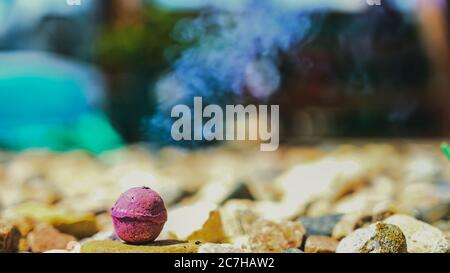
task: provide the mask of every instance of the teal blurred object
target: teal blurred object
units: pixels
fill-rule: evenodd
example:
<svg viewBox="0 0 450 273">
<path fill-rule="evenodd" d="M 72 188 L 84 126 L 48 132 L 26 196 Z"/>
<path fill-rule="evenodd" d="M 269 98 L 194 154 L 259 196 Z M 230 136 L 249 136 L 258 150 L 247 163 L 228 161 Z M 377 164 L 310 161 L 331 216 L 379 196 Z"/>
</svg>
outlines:
<svg viewBox="0 0 450 273">
<path fill-rule="evenodd" d="M 94 153 L 98 153 L 121 146 L 122 139 L 112 127 L 107 118 L 99 109 L 103 100 L 103 90 L 102 77 L 96 70 L 84 65 L 64 60 L 49 54 L 30 52 L 14 52 L 12 53 L 0 53 L 0 147 L 17 150 L 21 150 L 29 148 L 48 148 L 60 151 L 76 149 L 84 149 Z"/>
<path fill-rule="evenodd" d="M 441 148 L 443 152 L 446 156 L 449 161 L 450 161 L 450 146 L 446 143 L 442 143 Z"/>
</svg>

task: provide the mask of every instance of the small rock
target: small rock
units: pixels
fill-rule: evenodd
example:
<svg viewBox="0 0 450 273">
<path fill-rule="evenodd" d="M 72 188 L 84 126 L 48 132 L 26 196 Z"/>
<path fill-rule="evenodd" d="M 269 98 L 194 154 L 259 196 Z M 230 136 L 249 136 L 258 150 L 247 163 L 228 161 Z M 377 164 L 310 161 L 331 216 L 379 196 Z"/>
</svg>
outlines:
<svg viewBox="0 0 450 273">
<path fill-rule="evenodd" d="M 325 197 L 321 198 L 319 198 L 315 200 L 314 200 L 308 204 L 304 212 L 300 214 L 305 216 L 312 217 L 320 217 L 326 215 L 328 215 L 334 211 L 334 204 L 333 200 Z"/>
<path fill-rule="evenodd" d="M 299 208 L 305 208 L 308 203 L 317 198 L 324 197 L 328 197 L 336 200 L 348 193 L 353 191 L 361 185 L 366 183 L 365 174 L 365 170 L 360 162 L 347 158 L 323 157 L 325 158 L 299 164 L 286 171 L 277 178 L 275 183 L 279 186 L 283 196 L 281 201 L 292 204 Z"/>
<path fill-rule="evenodd" d="M 332 237 L 335 239 L 339 240 L 349 235 L 356 229 L 361 226 L 364 221 L 365 223 L 365 220 L 369 220 L 370 216 L 365 216 L 361 213 L 351 213 L 343 216 L 339 221 L 334 227 L 332 233 Z"/>
<path fill-rule="evenodd" d="M 42 253 L 51 254 L 66 254 L 70 253 L 69 251 L 65 250 L 49 250 Z"/>
<path fill-rule="evenodd" d="M 440 221 L 433 223 L 433 226 L 437 228 L 443 232 L 446 233 L 450 232 L 450 221 L 448 220 L 444 221 Z"/>
<path fill-rule="evenodd" d="M 395 225 L 399 227 L 405 235 L 407 242 L 408 247 L 408 251 L 412 253 L 446 253 L 449 246 L 445 236 L 440 230 L 424 222 L 417 220 L 414 218 L 406 215 L 402 215 L 398 214 L 390 217 L 385 220 L 384 223 Z"/>
<path fill-rule="evenodd" d="M 259 201 L 253 202 L 255 208 L 258 215 L 265 219 L 277 222 L 283 221 L 289 219 L 293 219 L 297 217 L 301 214 L 297 205 L 291 203 L 271 201 L 267 200 L 262 200 L 264 201 Z"/>
<path fill-rule="evenodd" d="M 28 241 L 26 237 L 22 237 L 19 241 L 18 248 L 18 252 L 29 252 L 29 246 Z"/>
<path fill-rule="evenodd" d="M 447 253 L 450 253 L 450 232 L 446 232 L 445 235 L 447 242 L 448 248 Z"/>
<path fill-rule="evenodd" d="M 355 230 L 359 228 L 369 226 L 369 225 L 383 220 L 394 214 L 391 208 L 383 208 L 381 209 L 375 209 L 369 212 L 355 212 L 347 214 L 340 218 L 340 219 L 333 229 L 331 236 L 335 239 L 339 240 L 347 236 Z"/>
<path fill-rule="evenodd" d="M 22 217 L 31 219 L 37 222 L 42 222 L 51 225 L 63 233 L 72 235 L 80 239 L 89 237 L 97 233 L 99 230 L 95 215 L 87 213 L 85 214 L 74 213 L 63 208 L 54 206 L 49 206 L 37 204 L 26 204 L 14 209 L 14 213 Z"/>
<path fill-rule="evenodd" d="M 306 230 L 309 235 L 314 235 L 331 236 L 333 231 L 333 229 L 340 220 L 342 218 L 342 214 L 337 214 L 333 215 L 329 215 L 320 217 L 301 217 L 297 220 L 299 221 L 303 224 Z"/>
<path fill-rule="evenodd" d="M 245 236 L 249 231 L 251 226 L 256 220 L 260 219 L 260 214 L 255 210 L 253 202 L 248 200 L 230 200 L 220 207 L 220 213 L 222 220 L 223 224 L 223 228 L 227 238 L 233 240 L 238 237 Z"/>
<path fill-rule="evenodd" d="M 8 218 L 9 222 L 13 224 L 18 228 L 22 236 L 22 237 L 26 237 L 35 227 L 37 223 L 31 219 L 29 218 L 17 217 L 13 218 L 9 217 L 11 218 Z"/>
<path fill-rule="evenodd" d="M 73 242 L 69 242 L 67 246 L 67 251 L 71 253 L 80 253 L 81 245 L 81 243 L 79 242 L 71 241 Z"/>
<path fill-rule="evenodd" d="M 221 243 L 225 241 L 226 237 L 223 226 L 221 214 L 217 209 L 217 205 L 206 202 L 199 202 L 194 204 L 180 207 L 169 210 L 168 220 L 164 228 L 163 234 L 167 239 L 182 240 L 198 240 L 213 243 Z"/>
<path fill-rule="evenodd" d="M 304 253 L 303 251 L 297 248 L 292 248 L 288 249 L 282 252 L 285 253 Z"/>
<path fill-rule="evenodd" d="M 262 219 L 257 221 L 252 225 L 249 237 L 249 246 L 252 251 L 259 252 L 281 252 L 284 250 L 291 248 L 297 248 L 301 246 L 305 236 L 306 231 L 302 224 L 298 222 L 288 222 L 286 221 L 279 223 Z"/>
<path fill-rule="evenodd" d="M 231 244 L 218 244 L 206 243 L 199 248 L 198 253 L 248 253 L 248 251 L 241 248 L 239 248 Z"/>
<path fill-rule="evenodd" d="M 371 215 L 371 223 L 374 223 L 382 221 L 393 215 L 397 214 L 398 213 L 403 213 L 406 211 L 405 210 L 396 204 L 394 204 L 390 202 L 383 202 L 376 205 L 370 210 L 369 215 Z"/>
<path fill-rule="evenodd" d="M 17 252 L 18 250 L 20 240 L 21 236 L 19 229 L 16 226 L 4 223 L 0 223 L 0 253 L 6 253 Z"/>
<path fill-rule="evenodd" d="M 400 229 L 396 226 L 379 222 L 368 226 L 370 227 L 358 229 L 342 240 L 339 244 L 336 251 L 338 253 L 407 253 L 407 246 L 405 237 Z"/>
<path fill-rule="evenodd" d="M 428 207 L 420 208 L 419 207 L 417 215 L 417 219 L 428 223 L 432 223 L 444 219 L 450 215 L 450 203 L 442 203 Z"/>
<path fill-rule="evenodd" d="M 201 187 L 201 188 L 193 198 L 196 200 L 206 202 L 210 202 L 218 204 L 222 204 L 230 200 L 235 199 L 239 199 L 254 200 L 249 188 L 246 184 L 242 182 L 228 181 L 217 180 L 212 182 L 207 183 Z"/>
<path fill-rule="evenodd" d="M 406 208 L 413 210 L 420 208 L 431 208 L 434 206 L 438 206 L 441 204 L 443 191 L 438 187 L 432 184 L 428 183 L 412 183 L 414 184 L 409 184 L 401 188 L 401 190 L 396 197 L 401 204 Z M 418 214 L 426 218 L 430 217 L 431 214 L 427 212 L 422 212 Z"/>
<path fill-rule="evenodd" d="M 330 237 L 322 236 L 309 236 L 306 241 L 305 246 L 305 252 L 308 253 L 335 253 L 338 245 L 339 243 L 338 241 Z"/>
<path fill-rule="evenodd" d="M 58 250 L 66 250 L 69 243 L 77 240 L 74 236 L 62 233 L 50 226 L 46 225 L 38 225 L 32 232 L 28 234 L 27 239 L 29 247 L 33 253 L 41 253 L 49 251 Z"/>
<path fill-rule="evenodd" d="M 164 240 L 156 241 L 152 243 L 143 245 L 131 245 L 125 244 L 121 242 L 115 241 L 90 241 L 82 244 L 80 251 L 82 253 L 197 253 L 201 243 L 199 245 L 198 241 L 186 241 Z"/>
</svg>

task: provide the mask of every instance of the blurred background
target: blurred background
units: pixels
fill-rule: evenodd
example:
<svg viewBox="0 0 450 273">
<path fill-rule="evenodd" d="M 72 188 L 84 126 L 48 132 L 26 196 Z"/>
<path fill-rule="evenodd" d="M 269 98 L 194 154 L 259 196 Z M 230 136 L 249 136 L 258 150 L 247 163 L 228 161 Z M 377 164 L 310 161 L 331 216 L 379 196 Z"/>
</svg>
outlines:
<svg viewBox="0 0 450 273">
<path fill-rule="evenodd" d="M 212 243 L 232 242 L 240 247 L 246 236 L 254 235 L 272 245 L 278 236 L 259 236 L 260 227 L 249 229 L 257 219 L 297 221 L 301 217 L 319 217 L 313 226 L 327 226 L 320 216 L 331 217 L 331 230 L 343 216 L 344 231 L 319 233 L 340 240 L 363 225 L 382 220 L 394 213 L 406 214 L 431 224 L 450 235 L 450 163 L 439 148 L 442 141 L 450 138 L 450 16 L 450 0 L 38 0 L 0 0 L 0 241 L 3 236 L 2 221 L 22 224 L 20 244 L 5 250 L 41 252 L 57 249 L 46 242 L 54 239 L 53 233 L 42 233 L 44 247 L 36 246 L 33 237 L 39 237 L 37 226 L 44 223 L 81 240 L 116 240 L 109 212 L 118 195 L 133 187 L 149 186 L 161 195 L 170 213 L 160 239 L 199 240 Z M 204 104 L 278 104 L 280 111 L 280 148 L 275 152 L 261 152 L 259 142 L 216 143 L 197 141 L 175 142 L 170 133 L 173 121 L 170 114 L 173 106 L 182 103 L 192 107 L 194 96 L 201 96 Z M 426 246 L 445 241 L 440 233 L 424 229 L 411 237 Z M 213 211 L 219 211 L 223 221 L 210 225 L 209 219 L 215 223 Z M 58 246 L 66 250 L 67 241 Z M 189 235 L 208 234 L 207 238 Z"/>
<path fill-rule="evenodd" d="M 83 149 L 96 153 L 137 142 L 151 143 L 158 147 L 174 144 L 170 137 L 170 107 L 177 103 L 192 103 L 193 96 L 200 95 L 208 102 L 221 104 L 230 103 L 280 104 L 281 143 L 311 143 L 325 139 L 382 138 L 442 138 L 450 136 L 449 78 L 450 74 L 449 37 L 449 0 L 382 0 L 380 5 L 370 5 L 374 1 L 354 0 L 211 1 L 207 0 L 80 0 L 78 6 L 76 1 L 56 0 L 0 0 L 0 148 L 20 150 L 32 147 L 45 147 L 57 150 Z"/>
</svg>

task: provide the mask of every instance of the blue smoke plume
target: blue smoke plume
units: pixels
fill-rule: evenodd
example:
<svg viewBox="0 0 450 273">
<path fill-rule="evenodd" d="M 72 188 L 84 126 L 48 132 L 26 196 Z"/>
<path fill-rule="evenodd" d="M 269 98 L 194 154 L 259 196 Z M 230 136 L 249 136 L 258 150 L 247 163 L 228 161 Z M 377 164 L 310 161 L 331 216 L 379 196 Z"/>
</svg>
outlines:
<svg viewBox="0 0 450 273">
<path fill-rule="evenodd" d="M 157 83 L 155 89 L 158 102 L 158 112 L 150 121 L 149 127 L 159 134 L 171 128 L 166 128 L 166 119 L 170 119 L 170 111 L 173 106 L 180 103 L 191 105 L 194 96 L 202 96 L 205 101 L 215 101 L 219 98 L 223 98 L 242 95 L 246 89 L 255 97 L 262 99 L 267 98 L 278 89 L 281 79 L 277 66 L 279 54 L 299 45 L 307 35 L 311 25 L 311 18 L 306 12 L 280 5 L 276 1 L 266 0 L 219 1 L 210 1 L 210 3 L 197 18 L 180 20 L 174 31 L 174 37 L 178 42 L 195 44 L 181 54 L 180 58 L 174 62 L 172 70 Z"/>
</svg>

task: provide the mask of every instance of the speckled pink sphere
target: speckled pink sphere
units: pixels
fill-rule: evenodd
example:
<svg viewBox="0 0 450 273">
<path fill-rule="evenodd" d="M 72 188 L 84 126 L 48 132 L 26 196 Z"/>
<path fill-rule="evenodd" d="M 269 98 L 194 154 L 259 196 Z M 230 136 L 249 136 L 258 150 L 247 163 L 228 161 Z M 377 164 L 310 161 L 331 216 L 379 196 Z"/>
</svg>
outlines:
<svg viewBox="0 0 450 273">
<path fill-rule="evenodd" d="M 160 234 L 167 219 L 167 212 L 163 200 L 159 194 L 151 189 L 146 187 L 140 187 L 136 188 L 132 188 L 122 194 L 117 201 L 111 211 L 114 226 L 117 236 L 122 240 L 128 243 L 137 244 L 154 241 Z"/>
</svg>

